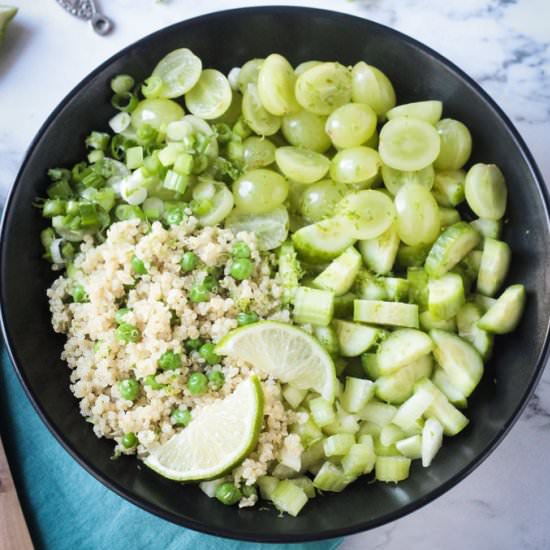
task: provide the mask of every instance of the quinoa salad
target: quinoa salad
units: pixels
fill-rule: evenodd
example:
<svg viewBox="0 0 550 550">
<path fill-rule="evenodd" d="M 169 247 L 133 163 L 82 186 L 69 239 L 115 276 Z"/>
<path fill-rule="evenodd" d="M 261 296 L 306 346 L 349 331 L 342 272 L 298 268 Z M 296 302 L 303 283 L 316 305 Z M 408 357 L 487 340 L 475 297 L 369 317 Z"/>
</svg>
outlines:
<svg viewBox="0 0 550 550">
<path fill-rule="evenodd" d="M 111 80 L 113 114 L 109 132 L 92 131 L 85 140 L 87 158 L 70 167 L 51 168 L 45 197 L 34 203 L 51 223 L 40 233 L 45 258 L 60 275 L 47 291 L 54 331 L 67 335 L 61 359 L 70 368 L 69 386 L 96 437 L 113 440 L 113 458 L 136 464 L 123 455 L 134 455 L 157 474 L 175 482 L 197 482 L 205 495 L 229 506 L 249 507 L 262 500 L 295 517 L 310 500 L 327 492 L 343 492 L 350 483 L 401 483 L 436 460 L 447 439 L 468 428 L 468 400 L 483 377 L 498 335 L 511 333 L 520 322 L 526 299 L 525 286 L 506 281 L 513 253 L 503 237 L 507 198 L 506 178 L 496 164 L 469 163 L 474 140 L 464 123 L 443 115 L 443 102 L 432 97 L 401 105 L 389 77 L 361 59 L 350 68 L 334 61 L 305 61 L 294 67 L 280 54 L 250 60 L 226 74 L 208 67 L 191 51 L 182 47 L 167 54 L 142 83 L 122 73 Z"/>
</svg>

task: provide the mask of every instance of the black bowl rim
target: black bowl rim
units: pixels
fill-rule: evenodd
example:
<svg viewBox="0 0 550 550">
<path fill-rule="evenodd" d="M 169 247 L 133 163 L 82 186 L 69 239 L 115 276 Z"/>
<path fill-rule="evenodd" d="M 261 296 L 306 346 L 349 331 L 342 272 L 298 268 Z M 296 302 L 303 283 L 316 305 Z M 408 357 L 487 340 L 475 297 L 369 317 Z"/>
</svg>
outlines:
<svg viewBox="0 0 550 550">
<path fill-rule="evenodd" d="M 10 359 L 20 383 L 35 410 L 53 436 L 78 464 L 105 486 L 133 504 L 146 511 L 178 525 L 211 535 L 234 539 L 268 543 L 272 542 L 293 543 L 336 538 L 368 530 L 396 520 L 418 509 L 434 500 L 452 488 L 472 472 L 491 454 L 517 421 L 538 384 L 549 355 L 549 325 L 547 325 L 545 340 L 536 367 L 536 371 L 520 403 L 508 420 L 480 454 L 452 478 L 420 499 L 376 520 L 362 522 L 350 527 L 300 535 L 266 534 L 260 537 L 252 536 L 226 528 L 213 528 L 206 524 L 180 517 L 132 495 L 114 481 L 107 480 L 97 468 L 68 443 L 63 434 L 59 432 L 47 414 L 39 405 L 34 392 L 29 385 L 15 353 L 5 315 L 4 301 L 0 300 L 0 325 Z M 550 199 L 541 173 L 525 142 L 509 118 L 491 97 L 467 74 L 455 64 L 425 44 L 395 29 L 363 17 L 330 10 L 297 6 L 272 5 L 240 8 L 210 12 L 193 18 L 182 20 L 143 37 L 120 50 L 96 68 L 77 84 L 61 101 L 44 122 L 29 146 L 15 180 L 9 192 L 0 224 L 0 262 L 4 256 L 3 247 L 8 215 L 16 188 L 20 183 L 22 173 L 32 153 L 43 134 L 69 101 L 95 77 L 107 68 L 111 63 L 128 54 L 134 47 L 152 38 L 160 38 L 167 30 L 191 25 L 224 15 L 235 16 L 252 12 L 260 12 L 264 14 L 289 14 L 307 11 L 313 15 L 322 15 L 345 20 L 365 21 L 369 24 L 420 50 L 448 67 L 491 108 L 504 123 L 533 174 L 548 217 L 550 213 Z M 0 296 L 3 296 L 4 268 L 0 264 Z"/>
</svg>

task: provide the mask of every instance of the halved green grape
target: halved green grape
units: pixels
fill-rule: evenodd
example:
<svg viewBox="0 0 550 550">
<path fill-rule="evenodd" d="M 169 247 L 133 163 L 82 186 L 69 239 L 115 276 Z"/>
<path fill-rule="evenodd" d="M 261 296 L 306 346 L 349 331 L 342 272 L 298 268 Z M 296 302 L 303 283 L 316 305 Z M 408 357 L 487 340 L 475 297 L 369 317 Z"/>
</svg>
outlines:
<svg viewBox="0 0 550 550">
<path fill-rule="evenodd" d="M 429 190 L 425 187 L 417 183 L 409 183 L 398 192 L 395 198 L 395 207 L 397 214 L 397 229 L 400 239 L 406 244 L 412 246 L 424 244 L 429 244 L 435 241 L 439 234 L 440 230 L 440 217 L 439 208 L 435 200 Z"/>
<path fill-rule="evenodd" d="M 282 56 L 278 54 L 271 54 L 264 61 L 260 68 L 258 75 L 258 92 L 262 103 L 265 109 L 272 114 L 279 116 L 283 116 L 300 110 L 300 107 L 295 98 L 294 91 L 296 81 L 296 77 L 293 69 L 289 62 Z"/>
<path fill-rule="evenodd" d="M 201 75 L 202 67 L 202 61 L 187 48 L 181 48 L 172 51 L 163 58 L 156 66 L 151 76 L 160 78 L 162 82 L 158 96 L 164 98 L 174 98 L 182 96 L 192 88 L 198 81 Z"/>
<path fill-rule="evenodd" d="M 329 159 L 319 153 L 301 148 L 288 146 L 276 148 L 275 157 L 278 167 L 285 176 L 300 183 L 312 183 L 317 181 L 324 177 L 328 171 L 330 164 Z"/>
<path fill-rule="evenodd" d="M 383 117 L 391 109 L 395 106 L 396 100 L 394 88 L 390 81 L 384 73 L 378 69 L 361 61 L 356 64 L 352 70 L 352 101 L 359 103 L 365 103 L 371 106 L 379 117 Z"/>
<path fill-rule="evenodd" d="M 467 162 L 470 156 L 472 147 L 472 140 L 471 135 L 467 127 L 462 123 L 453 119 L 447 118 L 439 121 L 435 127 L 440 137 L 441 146 L 439 154 L 435 160 L 434 165 L 437 170 L 458 170 Z"/>
<path fill-rule="evenodd" d="M 331 147 L 331 141 L 325 130 L 326 117 L 318 115 L 306 110 L 298 111 L 300 112 L 285 116 L 282 120 L 282 125 L 281 129 L 284 137 L 291 145 L 308 149 L 321 153 L 323 153 Z"/>
<path fill-rule="evenodd" d="M 365 190 L 348 194 L 337 206 L 336 211 L 339 217 L 346 219 L 350 224 L 349 232 L 351 236 L 357 239 L 369 239 L 377 237 L 389 229 L 396 217 L 396 211 L 392 201 L 385 193 L 374 190 Z"/>
<path fill-rule="evenodd" d="M 214 185 L 214 194 L 208 199 L 211 203 L 209 210 L 202 215 L 197 216 L 200 225 L 205 226 L 213 226 L 219 223 L 227 217 L 233 208 L 234 203 L 234 199 L 231 192 L 223 182 L 209 182 L 205 181 L 198 184 L 193 191 L 193 196 L 195 199 L 200 196 L 202 190 L 205 185 Z"/>
<path fill-rule="evenodd" d="M 391 120 L 391 119 L 399 117 L 408 117 L 422 120 L 431 124 L 434 125 L 441 119 L 443 105 L 441 101 L 435 100 L 428 100 L 399 105 L 393 108 L 386 113 L 387 118 Z"/>
<path fill-rule="evenodd" d="M 135 130 L 140 130 L 138 129 L 147 124 L 157 130 L 167 126 L 171 122 L 179 120 L 183 118 L 185 113 L 182 107 L 172 100 L 159 98 L 153 99 L 146 99 L 140 102 L 136 108 L 132 113 L 132 125 Z"/>
<path fill-rule="evenodd" d="M 202 73 L 198 81 L 192 89 L 185 94 L 185 100 L 187 108 L 192 114 L 207 120 L 215 119 L 223 115 L 231 105 L 232 95 L 232 91 L 228 81 L 224 74 L 214 69 L 205 69 Z"/>
<path fill-rule="evenodd" d="M 296 65 L 295 71 L 296 77 L 298 77 L 307 70 L 314 67 L 322 64 L 322 62 L 321 61 L 313 60 L 309 60 L 311 61 L 307 61 L 300 63 L 297 67 Z"/>
<path fill-rule="evenodd" d="M 498 220 L 502 218 L 506 209 L 507 195 L 507 189 L 504 177 L 497 165 L 493 164 L 488 164 L 478 163 L 471 167 L 466 174 L 465 187 L 465 194 L 468 205 L 480 218 L 485 218 L 491 220 Z"/>
<path fill-rule="evenodd" d="M 288 194 L 288 184 L 284 177 L 274 171 L 265 169 L 258 169 L 246 172 L 239 179 L 235 181 L 232 187 L 235 204 L 240 211 L 244 213 L 251 213 L 256 214 L 265 213 L 275 209 L 284 202 Z"/>
<path fill-rule="evenodd" d="M 226 111 L 219 117 L 213 120 L 212 119 L 212 123 L 219 124 L 226 124 L 232 126 L 236 123 L 241 115 L 242 107 L 242 96 L 240 92 L 233 90 L 232 93 L 231 103 Z"/>
<path fill-rule="evenodd" d="M 373 109 L 368 105 L 363 103 L 350 103 L 340 107 L 331 113 L 326 122 L 325 129 L 335 147 L 342 148 L 347 148 L 361 145 L 371 138 L 376 129 L 377 116 Z"/>
<path fill-rule="evenodd" d="M 254 136 L 252 136 L 243 141 L 243 160 L 246 168 L 251 169 L 260 168 L 268 166 L 274 162 L 276 147 L 268 138 L 261 138 Z"/>
<path fill-rule="evenodd" d="M 257 86 L 250 83 L 244 93 L 242 105 L 242 112 L 245 121 L 252 130 L 259 135 L 268 136 L 277 133 L 281 124 L 281 119 L 267 111 L 263 106 L 259 96 Z"/>
<path fill-rule="evenodd" d="M 237 84 L 238 88 L 243 96 L 246 91 L 249 84 L 257 84 L 259 72 L 264 60 L 263 58 L 253 58 L 245 63 L 240 69 L 237 80 Z"/>
<path fill-rule="evenodd" d="M 440 138 L 434 127 L 428 123 L 420 120 L 410 118 L 400 117 L 388 121 L 382 128 L 380 134 L 379 153 L 384 164 L 396 169 L 407 171 L 421 170 L 434 162 L 440 152 Z"/>
<path fill-rule="evenodd" d="M 326 62 L 308 69 L 299 76 L 296 82 L 295 92 L 297 101 L 304 109 L 320 115 L 327 115 L 337 108 L 349 102 L 351 98 L 352 91 L 350 71 L 344 66 L 336 62 Z"/>
<path fill-rule="evenodd" d="M 313 222 L 319 221 L 324 218 L 331 216 L 335 213 L 335 208 L 338 202 L 345 196 L 347 189 L 345 185 L 336 183 L 329 179 L 326 179 L 307 186 L 301 194 L 301 199 L 299 209 L 301 214 L 307 219 Z"/>
<path fill-rule="evenodd" d="M 283 205 L 268 212 L 261 214 L 247 214 L 236 209 L 232 211 L 225 220 L 224 224 L 226 228 L 231 230 L 236 235 L 242 231 L 250 232 L 255 234 L 259 250 L 271 250 L 276 248 L 282 244 L 286 239 L 288 234 L 289 218 L 287 210 Z"/>
<path fill-rule="evenodd" d="M 381 163 L 379 155 L 377 151 L 368 147 L 360 146 L 339 151 L 333 158 L 330 167 L 330 175 L 333 180 L 340 183 L 351 184 L 360 184 L 361 187 L 366 187 L 373 183 L 378 174 Z"/>
<path fill-rule="evenodd" d="M 420 170 L 414 171 L 404 171 L 395 169 L 385 165 L 382 166 L 381 172 L 383 181 L 385 186 L 391 194 L 396 195 L 402 187 L 409 183 L 416 183 L 421 185 L 430 190 L 434 184 L 435 174 L 434 170 L 431 164 Z"/>
</svg>

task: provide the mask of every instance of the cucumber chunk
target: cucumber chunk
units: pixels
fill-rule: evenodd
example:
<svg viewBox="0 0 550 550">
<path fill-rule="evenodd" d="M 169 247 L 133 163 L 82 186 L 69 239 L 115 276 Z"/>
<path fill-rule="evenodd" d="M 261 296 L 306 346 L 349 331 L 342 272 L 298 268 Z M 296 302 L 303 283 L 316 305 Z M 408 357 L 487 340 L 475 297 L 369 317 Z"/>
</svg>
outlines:
<svg viewBox="0 0 550 550">
<path fill-rule="evenodd" d="M 425 265 L 425 269 L 430 277 L 440 277 L 450 270 L 472 250 L 476 247 L 481 238 L 478 232 L 474 229 L 466 222 L 459 222 L 449 227 L 441 234 L 433 245 L 426 259 Z"/>
<path fill-rule="evenodd" d="M 421 311 L 427 309 L 428 305 L 428 286 L 429 278 L 427 273 L 423 268 L 413 267 L 407 268 L 407 279 L 409 282 L 409 302 L 417 304 Z"/>
<path fill-rule="evenodd" d="M 467 302 L 458 312 L 456 319 L 459 336 L 469 341 L 478 351 L 484 360 L 487 360 L 491 354 L 494 340 L 493 335 L 479 327 L 477 323 L 483 315 L 483 310 L 478 304 L 471 302 Z"/>
<path fill-rule="evenodd" d="M 517 326 L 520 320 L 524 310 L 526 297 L 525 288 L 522 284 L 516 284 L 508 287 L 488 310 L 478 322 L 478 327 L 495 334 L 505 334 L 513 331 Z"/>
<path fill-rule="evenodd" d="M 436 173 L 432 190 L 434 197 L 439 205 L 445 207 L 452 207 L 456 206 L 465 200 L 464 184 L 466 173 L 462 170 L 451 170 L 449 171 L 441 171 Z"/>
<path fill-rule="evenodd" d="M 495 220 L 479 218 L 470 222 L 473 228 L 480 233 L 483 237 L 495 239 L 499 239 L 502 229 L 502 220 Z"/>
<path fill-rule="evenodd" d="M 428 467 L 441 447 L 443 438 L 443 426 L 436 418 L 429 418 L 425 424 L 422 433 L 422 467 Z"/>
<path fill-rule="evenodd" d="M 467 405 L 467 399 L 461 391 L 453 385 L 447 373 L 440 367 L 435 369 L 432 379 L 433 382 L 454 406 L 461 408 L 465 408 Z"/>
<path fill-rule="evenodd" d="M 383 333 L 381 329 L 350 322 L 348 321 L 334 320 L 333 324 L 338 340 L 340 354 L 345 357 L 355 357 L 360 355 L 375 345 Z"/>
<path fill-rule="evenodd" d="M 399 329 L 391 333 L 389 337 L 382 342 L 377 352 L 378 358 L 378 366 L 382 375 L 387 375 L 431 352 L 433 348 L 433 343 L 429 336 L 421 331 L 412 329 Z"/>
<path fill-rule="evenodd" d="M 505 279 L 509 269 L 511 258 L 511 250 L 507 243 L 490 238 L 486 238 L 484 244 L 477 281 L 477 288 L 478 292 L 491 297 L 495 295 L 501 286 Z"/>
<path fill-rule="evenodd" d="M 362 263 L 362 258 L 358 251 L 352 246 L 345 250 L 342 254 L 332 261 L 326 269 L 313 280 L 313 285 L 319 288 L 330 291 L 339 296 L 345 294 L 352 286 Z"/>
<path fill-rule="evenodd" d="M 409 281 L 405 279 L 396 277 L 387 277 L 382 279 L 383 284 L 386 291 L 386 299 L 389 301 L 402 302 L 406 302 L 408 297 L 409 285 Z"/>
<path fill-rule="evenodd" d="M 294 298 L 294 318 L 296 322 L 301 324 L 310 323 L 316 325 L 327 326 L 332 319 L 334 303 L 334 295 L 329 291 L 303 287 L 297 287 Z"/>
<path fill-rule="evenodd" d="M 359 272 L 356 278 L 354 289 L 358 296 L 367 300 L 385 300 L 387 297 L 387 291 L 383 279 L 375 276 L 365 270 Z"/>
<path fill-rule="evenodd" d="M 375 474 L 376 480 L 384 482 L 392 482 L 396 483 L 408 478 L 411 463 L 411 459 L 405 457 L 395 456 L 379 456 L 376 458 L 375 469 Z"/>
<path fill-rule="evenodd" d="M 421 458 L 422 454 L 422 436 L 417 434 L 406 438 L 399 441 L 395 444 L 397 449 L 399 453 L 408 458 L 413 459 L 417 459 Z"/>
<path fill-rule="evenodd" d="M 435 345 L 433 353 L 436 360 L 443 369 L 447 373 L 452 384 L 467 397 L 471 394 L 479 382 L 483 373 L 483 362 L 479 353 L 470 343 L 454 334 L 436 329 L 431 331 L 430 335 Z"/>
<path fill-rule="evenodd" d="M 452 332 L 456 332 L 457 328 L 456 321 L 454 317 L 446 320 L 438 318 L 429 311 L 425 311 L 419 314 L 420 328 L 424 331 L 428 332 L 433 329 L 438 329 L 447 331 Z"/>
<path fill-rule="evenodd" d="M 412 396 L 400 406 L 393 418 L 392 422 L 406 432 L 414 430 L 415 425 L 431 404 L 434 398 L 434 393 L 425 388 L 419 387 L 414 392 Z"/>
<path fill-rule="evenodd" d="M 345 389 L 341 399 L 341 404 L 346 411 L 350 413 L 356 413 L 364 407 L 374 394 L 374 383 L 369 380 L 351 377 L 346 377 Z"/>
<path fill-rule="evenodd" d="M 358 246 L 360 252 L 363 258 L 365 265 L 374 272 L 378 274 L 384 274 L 388 273 L 392 270 L 396 257 L 400 240 L 394 224 L 382 234 L 376 238 L 359 241 Z"/>
<path fill-rule="evenodd" d="M 465 297 L 462 277 L 454 273 L 447 273 L 440 278 L 436 279 L 430 279 L 428 286 L 428 304 L 429 312 L 437 318 L 447 320 L 455 316 L 460 308 L 465 303 Z"/>
<path fill-rule="evenodd" d="M 354 320 L 361 322 L 384 325 L 418 328 L 419 324 L 418 317 L 418 306 L 415 304 L 407 304 L 396 302 L 388 302 L 376 300 L 354 300 Z"/>
</svg>

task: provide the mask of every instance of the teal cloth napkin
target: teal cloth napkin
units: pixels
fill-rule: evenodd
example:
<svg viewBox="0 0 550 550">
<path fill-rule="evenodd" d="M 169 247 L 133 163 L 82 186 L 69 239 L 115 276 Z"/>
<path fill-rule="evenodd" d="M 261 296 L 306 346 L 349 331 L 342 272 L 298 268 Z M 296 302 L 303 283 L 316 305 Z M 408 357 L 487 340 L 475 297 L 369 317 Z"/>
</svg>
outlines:
<svg viewBox="0 0 550 550">
<path fill-rule="evenodd" d="M 134 506 L 106 488 L 77 464 L 48 431 L 32 407 L 17 378 L 6 352 L 2 350 L 0 377 L 0 426 L 4 443 L 19 495 L 36 547 L 51 550 L 96 550 L 104 548 L 142 550 L 182 550 L 189 549 L 212 550 L 276 550 L 284 547 L 294 550 L 333 550 L 342 542 L 336 539 L 312 543 L 286 545 L 247 543 L 206 535 L 171 524 Z"/>
</svg>

